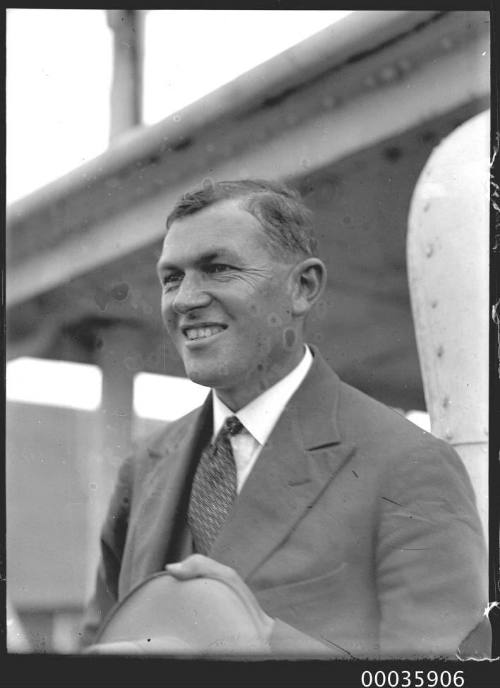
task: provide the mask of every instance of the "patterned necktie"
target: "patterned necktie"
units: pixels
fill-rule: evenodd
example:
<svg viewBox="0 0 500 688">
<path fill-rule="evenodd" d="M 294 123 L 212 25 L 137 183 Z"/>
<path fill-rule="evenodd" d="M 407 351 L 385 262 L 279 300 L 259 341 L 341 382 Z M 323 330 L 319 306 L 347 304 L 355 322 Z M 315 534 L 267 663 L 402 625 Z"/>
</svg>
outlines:
<svg viewBox="0 0 500 688">
<path fill-rule="evenodd" d="M 230 437 L 240 433 L 243 427 L 237 416 L 230 416 L 226 420 L 213 443 L 203 452 L 193 480 L 188 515 L 188 521 L 194 540 L 196 551 L 206 555 L 209 551 L 212 543 L 219 531 L 236 496 L 237 479 L 236 468 L 231 444 Z"/>
</svg>

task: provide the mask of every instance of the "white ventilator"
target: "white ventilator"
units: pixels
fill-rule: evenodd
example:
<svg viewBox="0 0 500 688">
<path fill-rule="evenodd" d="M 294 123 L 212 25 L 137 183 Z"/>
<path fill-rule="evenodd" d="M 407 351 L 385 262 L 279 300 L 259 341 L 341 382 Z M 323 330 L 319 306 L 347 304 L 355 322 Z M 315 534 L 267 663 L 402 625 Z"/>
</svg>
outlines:
<svg viewBox="0 0 500 688">
<path fill-rule="evenodd" d="M 407 243 L 407 260 L 411 301 L 427 409 L 430 416 L 432 433 L 450 443 L 461 457 L 468 471 L 476 493 L 479 512 L 486 535 L 488 531 L 488 401 L 489 259 L 489 162 L 490 116 L 487 110 L 457 128 L 435 148 L 419 178 L 411 202 Z"/>
</svg>

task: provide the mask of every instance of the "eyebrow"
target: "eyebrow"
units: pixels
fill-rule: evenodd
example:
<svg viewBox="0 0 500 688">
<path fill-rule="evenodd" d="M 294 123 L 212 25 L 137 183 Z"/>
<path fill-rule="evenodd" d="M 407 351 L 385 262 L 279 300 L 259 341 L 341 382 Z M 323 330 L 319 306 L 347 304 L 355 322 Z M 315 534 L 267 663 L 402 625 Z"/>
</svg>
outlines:
<svg viewBox="0 0 500 688">
<path fill-rule="evenodd" d="M 217 259 L 223 259 L 235 261 L 236 257 L 229 249 L 221 248 L 204 253 L 197 257 L 194 263 L 195 266 L 199 266 L 208 263 L 212 262 Z M 161 258 L 160 258 L 156 267 L 158 274 L 159 272 L 171 269 L 178 269 L 177 265 Z"/>
</svg>

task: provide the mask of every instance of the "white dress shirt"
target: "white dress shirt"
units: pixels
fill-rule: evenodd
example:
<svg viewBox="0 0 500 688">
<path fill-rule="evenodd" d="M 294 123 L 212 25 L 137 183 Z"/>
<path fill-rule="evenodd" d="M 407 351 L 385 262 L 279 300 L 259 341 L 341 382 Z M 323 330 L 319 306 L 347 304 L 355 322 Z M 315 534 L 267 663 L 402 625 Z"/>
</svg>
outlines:
<svg viewBox="0 0 500 688">
<path fill-rule="evenodd" d="M 237 471 L 237 492 L 240 492 L 264 445 L 271 433 L 286 405 L 305 378 L 313 361 L 313 357 L 308 346 L 301 361 L 291 372 L 234 414 L 219 398 L 214 390 L 213 394 L 213 439 L 221 429 L 227 417 L 236 415 L 244 427 L 241 433 L 230 438 Z"/>
</svg>

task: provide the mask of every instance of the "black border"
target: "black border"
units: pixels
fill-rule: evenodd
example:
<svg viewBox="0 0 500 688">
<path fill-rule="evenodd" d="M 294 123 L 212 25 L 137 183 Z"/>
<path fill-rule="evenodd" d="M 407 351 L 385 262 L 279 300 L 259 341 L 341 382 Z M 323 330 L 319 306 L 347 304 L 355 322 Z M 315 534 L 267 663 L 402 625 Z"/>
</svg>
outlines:
<svg viewBox="0 0 500 688">
<path fill-rule="evenodd" d="M 411 671 L 463 672 L 465 688 L 497 688 L 500 681 L 500 609 L 492 605 L 489 615 L 493 632 L 492 661 L 338 661 L 233 661 L 180 660 L 146 657 L 117 657 L 70 655 L 6 654 L 5 614 L 1 621 L 0 680 L 5 687 L 37 686 L 51 688 L 63 688 L 99 686 L 127 688 L 194 686 L 220 688 L 242 686 L 265 686 L 349 688 L 362 686 L 361 676 L 363 671 Z M 493 1 L 477 0 L 466 4 L 455 1 L 432 3 L 383 1 L 376 3 L 340 3 L 316 0 L 295 2 L 289 0 L 229 2 L 211 0 L 209 7 L 201 1 L 185 0 L 164 4 L 158 9 L 266 9 L 271 10 L 304 9 L 403 10 L 489 10 L 491 22 L 491 153 L 495 163 L 492 167 L 492 199 L 497 202 L 491 206 L 490 299 L 489 309 L 498 304 L 497 321 L 490 317 L 490 466 L 489 535 L 490 557 L 490 602 L 500 603 L 500 561 L 498 524 L 500 520 L 500 430 L 498 401 L 500 393 L 500 209 L 500 177 L 498 173 L 500 152 L 499 73 L 500 52 L 499 47 L 500 13 Z M 4 610 L 6 602 L 5 528 L 3 530 L 0 553 L 0 594 Z M 2 233 L 1 305 L 3 318 L 2 344 L 5 348 L 5 233 Z M 1 417 L 2 428 L 1 438 L 5 439 L 5 397 L 4 393 Z M 3 70 L 2 106 L 5 113 L 5 74 Z M 5 524 L 5 492 L 4 488 L 1 514 Z M 0 142 L 5 152 L 5 119 Z M 5 40 L 5 12 L 0 25 Z M 81 9 L 112 9 L 110 3 L 106 8 L 85 6 Z M 5 357 L 2 381 L 5 389 Z M 5 208 L 5 190 L 1 187 Z"/>
<path fill-rule="evenodd" d="M 500 512 L 500 424 L 499 419 L 500 381 L 500 176 L 499 172 L 500 138 L 500 103 L 499 99 L 500 59 L 500 8 L 491 7 L 491 142 L 490 159 L 492 163 L 491 170 L 490 243 L 490 293 L 491 309 L 490 330 L 490 354 L 489 439 L 489 533 L 490 575 L 490 603 L 500 604 L 500 559 L 499 536 Z M 493 631 L 492 657 L 500 658 L 500 607 L 491 607 L 489 615 Z"/>
</svg>

